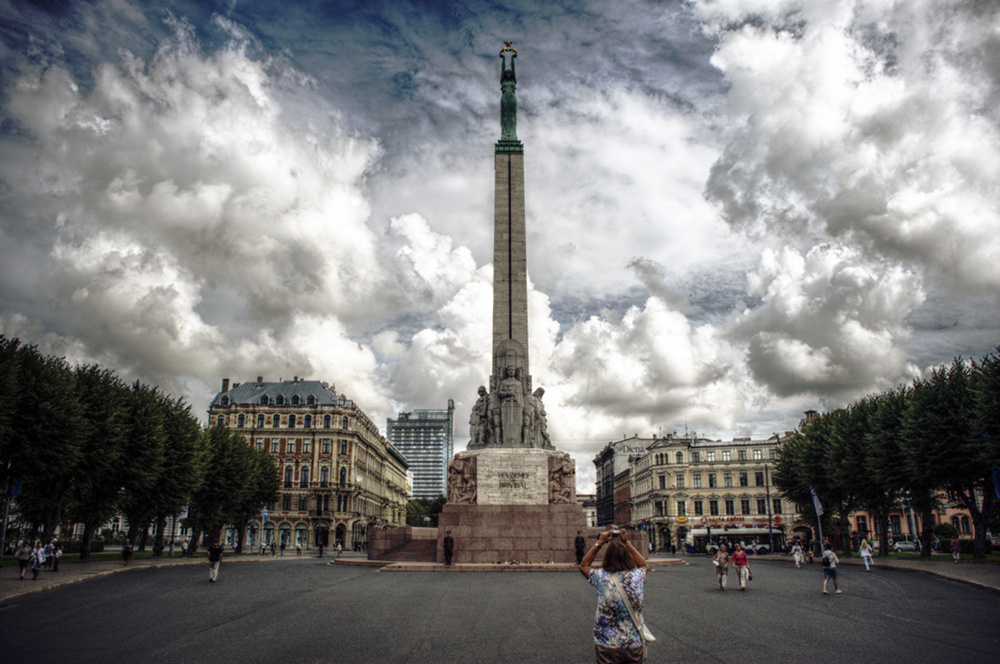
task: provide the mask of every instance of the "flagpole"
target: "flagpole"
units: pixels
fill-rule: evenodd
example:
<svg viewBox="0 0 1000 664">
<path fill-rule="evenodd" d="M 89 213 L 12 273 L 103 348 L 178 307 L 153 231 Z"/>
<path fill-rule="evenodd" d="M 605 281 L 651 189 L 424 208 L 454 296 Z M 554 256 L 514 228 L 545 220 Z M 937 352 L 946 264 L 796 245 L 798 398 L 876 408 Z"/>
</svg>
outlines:
<svg viewBox="0 0 1000 664">
<path fill-rule="evenodd" d="M 821 518 L 824 513 L 819 499 L 814 489 L 810 486 L 810 491 L 817 516 L 817 526 L 819 535 L 820 551 L 820 555 L 823 555 L 824 551 L 823 546 L 824 542 L 822 534 Z"/>
</svg>

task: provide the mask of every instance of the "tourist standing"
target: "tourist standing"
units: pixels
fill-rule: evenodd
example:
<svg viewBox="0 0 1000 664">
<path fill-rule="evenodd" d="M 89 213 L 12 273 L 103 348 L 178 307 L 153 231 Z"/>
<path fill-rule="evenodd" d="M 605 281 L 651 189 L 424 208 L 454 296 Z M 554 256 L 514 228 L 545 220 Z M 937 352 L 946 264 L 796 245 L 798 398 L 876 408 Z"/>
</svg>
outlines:
<svg viewBox="0 0 1000 664">
<path fill-rule="evenodd" d="M 587 553 L 579 567 L 580 571 L 597 590 L 598 600 L 593 633 L 597 664 L 625 662 L 641 662 L 645 660 L 645 640 L 642 633 L 644 583 L 649 567 L 641 554 L 628 540 L 626 530 L 603 531 L 598 541 Z M 610 539 L 601 568 L 591 569 L 592 565 L 599 551 Z"/>
<path fill-rule="evenodd" d="M 825 543 L 822 561 L 824 575 L 823 594 L 828 594 L 828 583 L 832 579 L 835 590 L 835 594 L 841 594 L 838 584 L 837 577 L 837 566 L 839 559 L 831 548 L 829 543 Z"/>
<path fill-rule="evenodd" d="M 123 543 L 121 552 L 123 560 L 123 563 L 126 567 L 132 555 L 133 549 L 130 539 L 126 538 Z"/>
<path fill-rule="evenodd" d="M 212 583 L 216 582 L 220 565 L 223 557 L 223 547 L 216 538 L 208 548 L 209 574 L 209 581 Z"/>
<path fill-rule="evenodd" d="M 867 539 L 862 539 L 859 550 L 866 568 L 866 572 L 870 572 L 870 566 L 872 563 L 872 547 L 870 543 Z"/>
<path fill-rule="evenodd" d="M 792 553 L 796 568 L 799 569 L 803 561 L 803 556 L 802 547 L 798 540 L 796 540 L 792 548 Z"/>
<path fill-rule="evenodd" d="M 446 536 L 443 541 L 443 547 L 446 565 L 451 565 L 454 548 L 454 541 L 451 535 L 451 531 L 447 531 Z"/>
<path fill-rule="evenodd" d="M 58 572 L 59 564 L 59 560 L 63 553 L 63 549 L 61 544 L 56 540 L 54 543 L 54 550 L 52 556 L 53 562 L 51 572 Z"/>
<path fill-rule="evenodd" d="M 747 555 L 741 543 L 736 543 L 734 552 L 732 555 L 732 561 L 739 580 L 739 588 L 742 592 L 746 590 L 746 584 L 750 577 Z"/>
<path fill-rule="evenodd" d="M 43 548 L 40 541 L 36 541 L 35 547 L 32 552 L 31 563 L 33 577 L 33 581 L 37 580 L 39 574 L 45 561 L 45 556 Z"/>
<path fill-rule="evenodd" d="M 582 561 L 586 547 L 586 543 L 581 531 L 579 529 L 574 543 L 575 547 L 575 552 L 578 566 Z"/>
<path fill-rule="evenodd" d="M 730 559 L 726 544 L 721 544 L 718 551 L 713 559 L 716 566 L 716 571 L 719 585 L 721 590 L 726 591 Z"/>
<path fill-rule="evenodd" d="M 26 571 L 31 563 L 33 550 L 30 544 L 27 540 L 23 540 L 17 554 L 20 568 L 20 580 L 23 580 Z"/>
<path fill-rule="evenodd" d="M 951 550 L 953 557 L 953 562 L 958 563 L 960 560 L 961 547 L 958 539 L 954 537 L 951 541 Z"/>
</svg>

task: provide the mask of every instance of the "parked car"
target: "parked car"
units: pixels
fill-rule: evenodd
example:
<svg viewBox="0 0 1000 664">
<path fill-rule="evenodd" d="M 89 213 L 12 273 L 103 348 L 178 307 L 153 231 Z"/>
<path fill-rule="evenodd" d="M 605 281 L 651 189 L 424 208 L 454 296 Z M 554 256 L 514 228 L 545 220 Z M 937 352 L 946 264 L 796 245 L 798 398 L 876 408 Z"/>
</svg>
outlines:
<svg viewBox="0 0 1000 664">
<path fill-rule="evenodd" d="M 905 552 L 915 552 L 919 550 L 917 545 L 915 541 L 907 541 L 898 541 L 894 542 L 893 549 L 896 553 Z"/>
</svg>

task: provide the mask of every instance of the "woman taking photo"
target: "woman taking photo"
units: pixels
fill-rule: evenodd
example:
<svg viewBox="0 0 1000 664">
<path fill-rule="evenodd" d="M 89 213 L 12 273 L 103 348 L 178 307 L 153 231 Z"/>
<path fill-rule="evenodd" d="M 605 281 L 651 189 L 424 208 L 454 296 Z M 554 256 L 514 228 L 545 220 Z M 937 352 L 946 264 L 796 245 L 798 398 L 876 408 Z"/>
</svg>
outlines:
<svg viewBox="0 0 1000 664">
<path fill-rule="evenodd" d="M 643 589 L 648 567 L 644 558 L 628 540 L 626 531 L 613 530 L 601 533 L 599 540 L 587 553 L 579 567 L 580 571 L 597 590 L 598 600 L 594 628 L 594 638 L 597 664 L 612 664 L 628 662 L 642 662 L 645 658 L 644 640 L 640 630 L 643 620 Z M 607 544 L 601 568 L 590 568 L 598 553 Z"/>
</svg>

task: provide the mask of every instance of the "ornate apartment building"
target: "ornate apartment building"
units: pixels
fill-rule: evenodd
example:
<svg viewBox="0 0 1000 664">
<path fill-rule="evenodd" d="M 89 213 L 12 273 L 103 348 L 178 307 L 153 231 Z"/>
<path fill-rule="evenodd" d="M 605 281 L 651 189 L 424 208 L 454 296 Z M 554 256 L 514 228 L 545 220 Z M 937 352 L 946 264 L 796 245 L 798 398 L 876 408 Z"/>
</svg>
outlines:
<svg viewBox="0 0 1000 664">
<path fill-rule="evenodd" d="M 668 436 L 657 440 L 648 447 L 645 454 L 632 460 L 631 518 L 635 524 L 645 525 L 656 550 L 664 550 L 675 544 L 680 551 L 691 528 L 711 528 L 717 531 L 729 528 L 767 527 L 769 522 L 774 531 L 782 533 L 789 542 L 797 534 L 805 540 L 810 529 L 800 522 L 796 504 L 781 495 L 773 485 L 770 474 L 781 444 L 780 435 L 763 440 L 736 437 L 731 441 L 711 440 L 694 436 L 684 437 Z"/>
<path fill-rule="evenodd" d="M 270 453 L 282 484 L 278 501 L 268 508 L 268 521 L 263 523 L 263 541 L 307 548 L 340 543 L 346 548 L 365 546 L 371 529 L 405 524 L 408 464 L 404 456 L 389 443 L 358 405 L 324 382 L 295 379 L 291 381 L 265 382 L 259 376 L 256 382 L 231 384 L 224 378 L 221 390 L 212 401 L 209 412 L 210 424 L 225 426 L 242 434 L 250 445 Z M 260 541 L 255 537 L 261 522 L 251 528 L 254 543 Z"/>
</svg>

